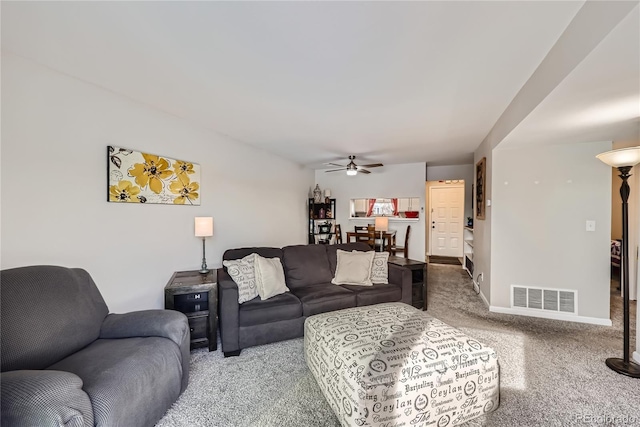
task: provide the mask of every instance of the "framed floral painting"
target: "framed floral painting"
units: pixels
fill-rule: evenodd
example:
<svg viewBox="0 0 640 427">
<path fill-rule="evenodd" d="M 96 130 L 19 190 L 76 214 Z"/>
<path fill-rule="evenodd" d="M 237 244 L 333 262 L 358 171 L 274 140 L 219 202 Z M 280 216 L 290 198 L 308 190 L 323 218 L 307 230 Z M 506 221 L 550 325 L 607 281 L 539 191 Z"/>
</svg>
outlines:
<svg viewBox="0 0 640 427">
<path fill-rule="evenodd" d="M 108 202 L 125 203 L 142 203 L 188 205 L 200 205 L 200 166 L 195 163 L 174 159 L 113 146 L 107 146 L 108 175 L 108 191 L 107 198 Z"/>
</svg>

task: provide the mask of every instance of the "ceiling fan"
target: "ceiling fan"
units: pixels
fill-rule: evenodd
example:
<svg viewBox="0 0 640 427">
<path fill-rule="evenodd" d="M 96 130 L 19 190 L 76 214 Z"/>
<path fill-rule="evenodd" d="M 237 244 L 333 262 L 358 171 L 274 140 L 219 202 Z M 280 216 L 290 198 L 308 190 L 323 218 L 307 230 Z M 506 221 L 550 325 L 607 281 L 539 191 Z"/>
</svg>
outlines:
<svg viewBox="0 0 640 427">
<path fill-rule="evenodd" d="M 361 166 L 356 165 L 354 162 L 355 156 L 349 156 L 350 163 L 346 166 L 341 165 L 333 163 L 326 163 L 326 165 L 341 167 L 339 169 L 328 170 L 324 172 L 333 172 L 346 170 L 347 174 L 351 176 L 355 175 L 359 172 L 367 174 L 371 173 L 370 171 L 363 168 L 367 168 L 380 167 L 384 165 L 381 163 L 369 164 Z"/>
</svg>

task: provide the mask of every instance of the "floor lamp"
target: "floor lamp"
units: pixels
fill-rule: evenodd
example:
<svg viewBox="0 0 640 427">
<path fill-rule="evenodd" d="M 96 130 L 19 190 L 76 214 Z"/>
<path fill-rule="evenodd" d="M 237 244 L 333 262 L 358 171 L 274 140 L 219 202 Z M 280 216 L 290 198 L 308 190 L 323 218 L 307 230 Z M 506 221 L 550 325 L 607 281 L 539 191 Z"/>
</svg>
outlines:
<svg viewBox="0 0 640 427">
<path fill-rule="evenodd" d="M 610 358 L 606 359 L 606 365 L 611 369 L 621 374 L 635 378 L 640 378 L 640 365 L 630 360 L 630 323 L 629 296 L 629 279 L 628 234 L 628 199 L 630 192 L 630 188 L 627 181 L 630 175 L 631 168 L 640 162 L 640 147 L 628 148 L 610 151 L 595 156 L 608 165 L 618 169 L 622 183 L 620 189 L 620 193 L 622 200 L 622 270 L 624 325 L 624 351 L 623 358 Z"/>
</svg>

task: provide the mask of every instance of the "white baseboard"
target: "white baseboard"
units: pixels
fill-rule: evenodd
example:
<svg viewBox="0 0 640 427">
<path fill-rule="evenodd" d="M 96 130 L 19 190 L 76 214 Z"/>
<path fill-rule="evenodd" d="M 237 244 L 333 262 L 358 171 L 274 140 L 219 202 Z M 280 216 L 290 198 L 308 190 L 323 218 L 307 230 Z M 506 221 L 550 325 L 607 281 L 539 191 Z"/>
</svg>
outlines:
<svg viewBox="0 0 640 427">
<path fill-rule="evenodd" d="M 486 305 L 486 306 L 490 308 L 490 305 L 488 301 L 482 292 L 481 290 L 479 294 Z"/>
<path fill-rule="evenodd" d="M 591 324 L 606 326 L 612 326 L 612 323 L 610 319 L 598 318 L 574 315 L 542 311 L 535 311 L 517 308 L 509 308 L 494 306 L 490 306 L 489 309 L 492 312 L 542 318 Z"/>
<path fill-rule="evenodd" d="M 633 359 L 638 363 L 640 363 L 640 352 L 636 351 L 633 354 Z"/>
</svg>

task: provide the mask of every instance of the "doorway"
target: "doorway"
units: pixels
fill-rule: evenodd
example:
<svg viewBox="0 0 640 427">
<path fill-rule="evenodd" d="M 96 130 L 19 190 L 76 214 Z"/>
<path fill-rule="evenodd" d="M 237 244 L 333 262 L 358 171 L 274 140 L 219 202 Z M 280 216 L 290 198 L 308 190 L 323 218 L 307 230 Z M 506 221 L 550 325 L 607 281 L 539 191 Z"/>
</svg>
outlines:
<svg viewBox="0 0 640 427">
<path fill-rule="evenodd" d="M 455 183 L 444 183 L 436 182 L 428 186 L 428 198 L 429 214 L 427 219 L 428 241 L 428 256 L 461 258 L 463 254 L 464 203 L 464 181 L 459 181 Z"/>
</svg>

